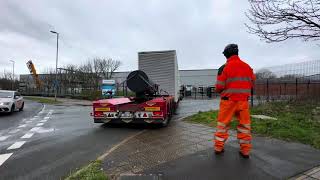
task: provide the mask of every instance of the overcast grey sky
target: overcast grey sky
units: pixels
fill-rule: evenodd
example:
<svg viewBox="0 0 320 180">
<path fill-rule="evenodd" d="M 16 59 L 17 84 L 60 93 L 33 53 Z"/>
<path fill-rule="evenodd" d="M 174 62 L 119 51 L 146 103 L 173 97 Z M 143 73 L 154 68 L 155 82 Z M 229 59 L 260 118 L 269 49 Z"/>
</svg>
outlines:
<svg viewBox="0 0 320 180">
<path fill-rule="evenodd" d="M 133 70 L 137 68 L 137 51 L 177 49 L 179 69 L 217 68 L 226 61 L 221 52 L 227 43 L 239 43 L 240 56 L 256 69 L 267 66 L 320 59 L 320 47 L 313 42 L 303 42 L 296 40 L 270 44 L 260 41 L 258 37 L 247 33 L 244 24 L 247 20 L 245 13 L 249 7 L 247 0 L 203 0 L 199 1 L 177 0 L 76 0 L 32 0 L 28 1 L 14 0 L 0 0 L 0 50 L 0 71 L 6 70 L 11 71 L 11 64 L 9 60 L 16 60 L 16 73 L 29 73 L 25 64 L 30 58 L 35 64 L 39 72 L 51 67 L 55 67 L 55 49 L 56 37 L 48 31 L 53 30 L 60 32 L 60 46 L 59 67 L 70 63 L 80 64 L 89 58 L 96 56 L 111 57 L 122 61 L 121 70 Z"/>
</svg>

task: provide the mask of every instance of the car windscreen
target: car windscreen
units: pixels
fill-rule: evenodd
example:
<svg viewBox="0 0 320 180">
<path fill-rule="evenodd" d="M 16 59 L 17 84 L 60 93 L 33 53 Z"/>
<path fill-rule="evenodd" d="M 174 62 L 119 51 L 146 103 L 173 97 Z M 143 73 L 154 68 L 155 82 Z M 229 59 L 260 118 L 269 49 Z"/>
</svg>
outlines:
<svg viewBox="0 0 320 180">
<path fill-rule="evenodd" d="M 12 97 L 13 93 L 11 92 L 0 92 L 0 98 L 8 98 Z"/>
</svg>

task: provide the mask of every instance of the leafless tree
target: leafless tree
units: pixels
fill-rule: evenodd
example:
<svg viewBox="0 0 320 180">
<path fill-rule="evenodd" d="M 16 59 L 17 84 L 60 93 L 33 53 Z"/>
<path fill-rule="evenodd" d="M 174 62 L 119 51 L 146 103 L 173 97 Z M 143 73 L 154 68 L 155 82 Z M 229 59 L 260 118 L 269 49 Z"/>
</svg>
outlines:
<svg viewBox="0 0 320 180">
<path fill-rule="evenodd" d="M 55 81 L 55 73 L 56 73 L 55 69 L 51 68 L 49 68 L 45 70 L 43 74 L 41 74 L 39 78 L 40 78 L 41 82 L 40 88 L 41 88 L 46 92 L 49 94 L 52 93 L 54 93 Z"/>
<path fill-rule="evenodd" d="M 284 75 L 279 78 L 279 79 L 284 80 L 296 80 L 294 79 L 299 78 L 303 77 L 303 75 L 295 74 L 286 74 L 288 75 Z"/>
<path fill-rule="evenodd" d="M 83 87 L 83 88 L 88 89 L 95 88 L 96 90 L 95 84 L 97 84 L 96 81 L 97 78 L 95 74 L 94 75 L 94 70 L 92 62 L 88 60 L 88 61 L 79 66 L 78 69 L 77 75 L 78 75 L 80 81 L 84 82 Z"/>
<path fill-rule="evenodd" d="M 93 61 L 95 71 L 100 78 L 111 79 L 113 75 L 114 72 L 120 67 L 121 63 L 120 61 L 112 59 L 113 58 L 94 58 Z"/>
<path fill-rule="evenodd" d="M 249 32 L 250 33 L 258 35 L 262 39 L 267 41 L 265 42 L 277 42 L 284 41 L 288 39 L 298 38 L 304 40 L 304 41 L 313 40 L 315 41 L 320 39 L 320 0 L 248 0 L 251 6 L 250 10 L 246 14 L 249 19 L 254 25 L 250 25 L 246 24 Z"/>
<path fill-rule="evenodd" d="M 16 90 L 18 88 L 19 82 L 20 81 L 14 81 L 13 83 L 13 74 L 11 72 L 3 71 L 2 75 L 1 73 L 0 76 L 0 89 L 10 90 Z M 14 85 L 12 89 L 12 84 Z"/>
<path fill-rule="evenodd" d="M 262 69 L 258 71 L 255 73 L 257 79 L 269 79 L 276 78 L 276 75 L 271 71 L 267 69 Z"/>
</svg>

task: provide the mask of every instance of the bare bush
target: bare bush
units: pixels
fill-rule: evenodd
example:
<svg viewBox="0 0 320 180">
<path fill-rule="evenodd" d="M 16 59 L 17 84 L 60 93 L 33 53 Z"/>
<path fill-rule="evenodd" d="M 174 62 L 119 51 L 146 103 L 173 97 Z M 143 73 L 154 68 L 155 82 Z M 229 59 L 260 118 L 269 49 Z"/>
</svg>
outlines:
<svg viewBox="0 0 320 180">
<path fill-rule="evenodd" d="M 271 71 L 267 69 L 262 69 L 258 71 L 255 73 L 257 79 L 267 79 L 276 78 L 276 75 Z"/>
</svg>

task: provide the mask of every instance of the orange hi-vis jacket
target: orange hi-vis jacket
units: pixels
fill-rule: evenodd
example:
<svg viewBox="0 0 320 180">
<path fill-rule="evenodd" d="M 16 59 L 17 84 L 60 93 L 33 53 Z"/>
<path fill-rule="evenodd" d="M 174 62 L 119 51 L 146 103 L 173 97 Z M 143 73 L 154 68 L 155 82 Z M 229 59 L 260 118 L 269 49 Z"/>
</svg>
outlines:
<svg viewBox="0 0 320 180">
<path fill-rule="evenodd" d="M 221 93 L 221 97 L 228 97 L 229 100 L 238 101 L 246 101 L 251 94 L 251 90 L 253 86 L 255 80 L 255 76 L 251 67 L 240 59 L 238 55 L 233 55 L 227 60 L 226 64 L 219 68 L 216 85 L 216 91 Z"/>
</svg>

